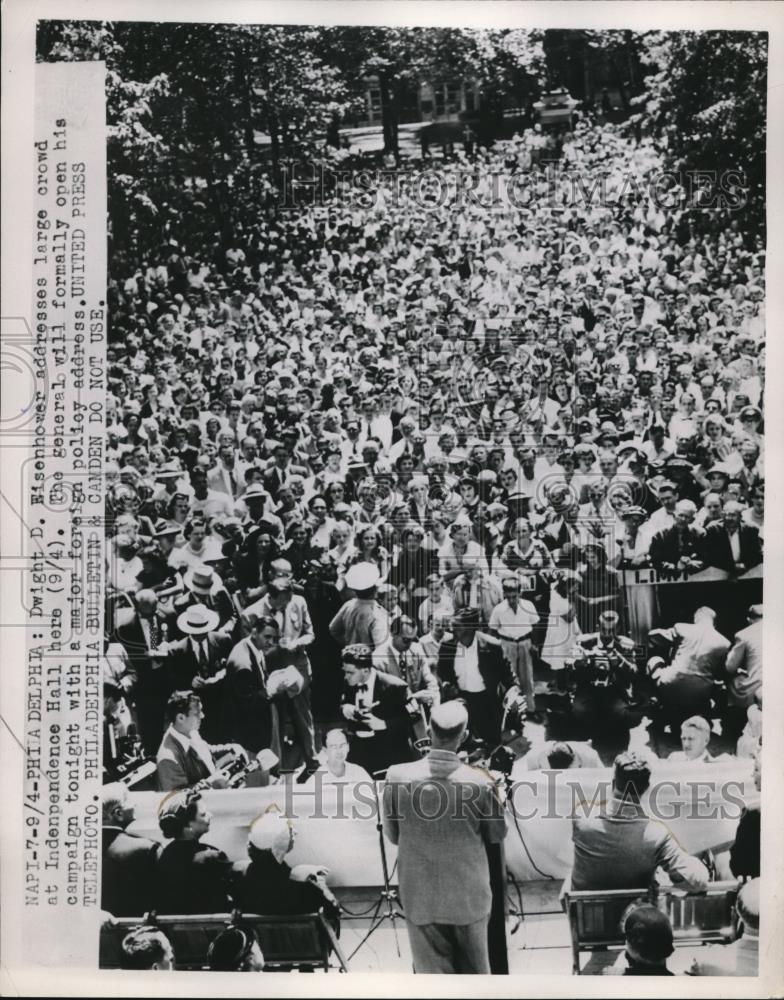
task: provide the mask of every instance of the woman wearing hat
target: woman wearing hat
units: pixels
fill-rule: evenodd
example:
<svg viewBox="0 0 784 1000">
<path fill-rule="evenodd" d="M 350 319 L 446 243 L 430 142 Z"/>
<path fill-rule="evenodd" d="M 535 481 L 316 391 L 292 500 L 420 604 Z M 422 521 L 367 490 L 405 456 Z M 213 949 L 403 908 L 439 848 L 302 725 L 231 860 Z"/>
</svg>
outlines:
<svg viewBox="0 0 784 1000">
<path fill-rule="evenodd" d="M 202 837 L 209 832 L 212 817 L 198 792 L 192 790 L 172 791 L 159 803 L 158 820 L 162 835 L 169 840 L 159 855 L 156 867 L 155 911 L 164 914 L 206 914 L 231 912 L 229 891 L 233 866 L 224 852 L 202 841 Z"/>
</svg>

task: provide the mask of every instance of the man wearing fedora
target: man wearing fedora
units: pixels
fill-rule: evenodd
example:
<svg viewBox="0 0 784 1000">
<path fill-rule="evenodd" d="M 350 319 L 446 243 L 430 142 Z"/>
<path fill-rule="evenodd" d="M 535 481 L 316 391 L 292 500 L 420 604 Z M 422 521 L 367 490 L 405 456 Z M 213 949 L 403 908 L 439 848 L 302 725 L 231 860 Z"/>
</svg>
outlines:
<svg viewBox="0 0 784 1000">
<path fill-rule="evenodd" d="M 237 625 L 236 612 L 230 596 L 219 577 L 211 567 L 203 565 L 193 565 L 184 574 L 183 580 L 186 590 L 184 594 L 175 600 L 174 607 L 178 616 L 175 635 L 185 635 L 180 628 L 180 616 L 192 606 L 199 605 L 215 612 L 218 617 L 218 624 L 214 627 L 227 637 L 232 635 Z"/>
<path fill-rule="evenodd" d="M 225 727 L 224 696 L 225 660 L 231 647 L 231 637 L 224 631 L 219 630 L 220 619 L 218 613 L 205 605 L 193 604 L 180 613 L 177 619 L 178 632 L 184 637 L 162 645 L 155 656 L 163 659 L 163 667 L 170 691 L 191 689 L 197 693 L 203 701 L 205 714 L 205 735 L 210 739 L 220 740 L 224 734 Z"/>
</svg>

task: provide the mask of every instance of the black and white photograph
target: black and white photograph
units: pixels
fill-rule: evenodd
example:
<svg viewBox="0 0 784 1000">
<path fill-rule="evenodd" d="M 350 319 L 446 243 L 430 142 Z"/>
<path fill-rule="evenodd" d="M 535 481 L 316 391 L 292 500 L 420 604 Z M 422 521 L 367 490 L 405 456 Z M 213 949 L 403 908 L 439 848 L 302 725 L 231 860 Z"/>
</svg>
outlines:
<svg viewBox="0 0 784 1000">
<path fill-rule="evenodd" d="M 92 946 L 95 968 L 123 972 L 131 996 L 138 970 L 330 974 L 758 977 L 767 916 L 761 904 L 767 861 L 761 850 L 762 745 L 779 718 L 763 718 L 763 627 L 780 609 L 764 599 L 763 572 L 775 537 L 765 501 L 766 468 L 775 462 L 766 403 L 768 192 L 768 31 L 720 29 L 696 7 L 692 30 L 524 26 L 444 26 L 354 23 L 347 4 L 338 23 L 236 23 L 165 20 L 100 20 L 37 20 L 37 64 L 105 64 L 106 250 L 100 673 L 102 716 L 99 906 Z"/>
</svg>

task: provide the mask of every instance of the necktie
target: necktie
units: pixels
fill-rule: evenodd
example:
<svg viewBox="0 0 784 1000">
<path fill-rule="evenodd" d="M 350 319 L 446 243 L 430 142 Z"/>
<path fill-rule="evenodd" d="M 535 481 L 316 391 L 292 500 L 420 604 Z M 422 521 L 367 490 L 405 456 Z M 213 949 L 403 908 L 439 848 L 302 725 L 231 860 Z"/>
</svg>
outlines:
<svg viewBox="0 0 784 1000">
<path fill-rule="evenodd" d="M 229 468 L 228 473 L 232 498 L 236 493 L 236 482 L 235 477 L 232 470 Z"/>
<path fill-rule="evenodd" d="M 198 643 L 198 661 L 199 671 L 202 676 L 206 677 L 208 670 L 208 659 L 205 640 Z"/>
<path fill-rule="evenodd" d="M 149 620 L 149 649 L 154 650 L 158 648 L 159 641 L 159 636 L 157 619 L 154 617 Z"/>
<path fill-rule="evenodd" d="M 256 670 L 261 681 L 262 687 L 265 687 L 266 679 L 265 672 L 260 655 L 251 642 L 248 643 L 248 648 L 251 660 Z"/>
<path fill-rule="evenodd" d="M 401 678 L 408 684 L 408 672 L 409 674 L 408 665 L 409 667 L 408 658 L 408 651 L 403 651 L 400 655 L 400 666 Z"/>
<path fill-rule="evenodd" d="M 368 688 L 367 689 L 367 684 L 361 684 L 356 686 L 356 689 L 358 693 L 363 693 L 367 692 Z"/>
</svg>

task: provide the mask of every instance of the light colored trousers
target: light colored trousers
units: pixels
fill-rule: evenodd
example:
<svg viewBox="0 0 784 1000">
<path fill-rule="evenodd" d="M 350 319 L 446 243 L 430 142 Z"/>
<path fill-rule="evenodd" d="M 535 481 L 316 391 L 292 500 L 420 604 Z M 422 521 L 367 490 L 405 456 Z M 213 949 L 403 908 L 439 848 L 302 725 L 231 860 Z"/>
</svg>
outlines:
<svg viewBox="0 0 784 1000">
<path fill-rule="evenodd" d="M 439 924 L 417 925 L 407 921 L 407 926 L 415 972 L 421 974 L 490 974 L 488 947 L 488 929 L 489 915 L 473 923 L 465 925 Z"/>
<path fill-rule="evenodd" d="M 510 665 L 520 687 L 526 698 L 527 708 L 531 711 L 535 711 L 533 661 L 531 651 L 531 640 L 527 638 L 520 642 L 511 641 L 501 638 L 501 644 L 503 653 Z"/>
</svg>

